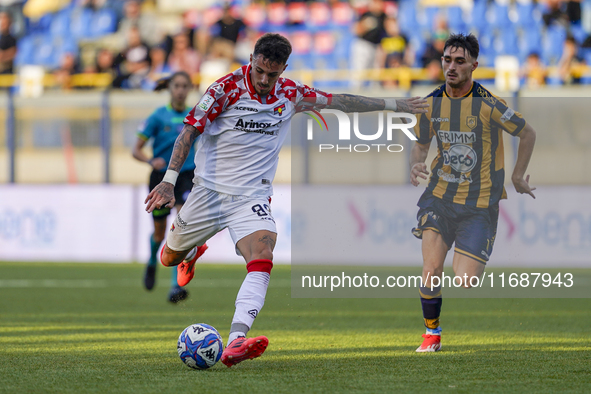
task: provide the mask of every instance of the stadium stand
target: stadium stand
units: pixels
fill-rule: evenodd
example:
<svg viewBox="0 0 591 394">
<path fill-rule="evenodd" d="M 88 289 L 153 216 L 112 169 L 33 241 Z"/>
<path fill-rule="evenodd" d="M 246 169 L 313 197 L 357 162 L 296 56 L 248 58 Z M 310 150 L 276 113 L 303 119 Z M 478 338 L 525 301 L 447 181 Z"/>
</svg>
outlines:
<svg viewBox="0 0 591 394">
<path fill-rule="evenodd" d="M 574 37 L 578 49 L 571 65 L 575 74 L 581 74 L 579 78 L 549 77 L 550 84 L 587 83 L 591 80 L 587 66 L 591 60 L 589 40 L 591 0 L 582 0 L 578 16 L 567 13 L 565 2 L 559 2 L 558 8 L 549 2 L 528 0 L 476 0 L 465 2 L 400 0 L 396 2 L 383 2 L 384 13 L 398 22 L 401 35 L 408 41 L 407 50 L 412 52 L 412 56 L 403 56 L 404 61 L 390 63 L 410 67 L 422 67 L 421 60 L 439 29 L 436 25 L 443 20 L 449 32 L 473 32 L 479 37 L 481 48 L 480 67 L 493 67 L 496 56 L 504 55 L 516 56 L 523 66 L 530 54 L 538 54 L 544 67 L 557 67 L 561 61 L 565 41 L 568 35 Z M 232 15 L 244 21 L 247 30 L 254 33 L 255 38 L 267 31 L 283 33 L 295 44 L 290 66 L 290 70 L 348 70 L 351 65 L 351 48 L 354 42 L 353 24 L 367 8 L 367 2 L 325 1 L 282 2 L 276 1 L 265 3 L 245 0 L 228 3 L 218 3 L 198 11 L 190 24 L 191 42 L 205 61 L 211 58 L 213 45 L 211 39 L 214 24 L 222 15 L 224 6 L 230 7 Z M 118 54 L 122 43 L 112 40 L 125 17 L 125 1 L 87 0 L 61 1 L 62 9 L 50 9 L 41 15 L 36 11 L 35 17 L 28 17 L 25 10 L 25 33 L 18 41 L 15 66 L 34 65 L 42 66 L 49 72 L 55 70 L 66 53 L 76 56 L 83 70 L 92 71 L 97 52 L 106 48 Z M 158 45 L 170 53 L 172 38 L 182 26 L 178 12 L 160 10 L 156 15 L 159 22 L 165 22 L 167 36 L 162 36 Z M 323 86 L 346 87 L 343 81 L 325 81 Z M 158 5 L 152 1 L 143 1 L 142 10 L 153 8 Z M 249 34 L 242 32 L 236 46 Z M 375 68 L 388 67 L 383 62 Z"/>
</svg>

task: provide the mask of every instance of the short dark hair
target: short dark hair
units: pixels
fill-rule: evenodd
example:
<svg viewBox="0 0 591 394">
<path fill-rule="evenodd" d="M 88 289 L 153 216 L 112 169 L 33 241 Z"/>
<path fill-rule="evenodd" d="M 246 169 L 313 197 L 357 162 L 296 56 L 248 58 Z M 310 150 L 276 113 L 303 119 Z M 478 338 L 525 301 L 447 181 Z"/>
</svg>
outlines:
<svg viewBox="0 0 591 394">
<path fill-rule="evenodd" d="M 473 59 L 477 59 L 479 54 L 479 44 L 477 38 L 471 33 L 467 35 L 463 34 L 464 33 L 454 34 L 452 33 L 449 37 L 445 43 L 444 48 L 444 52 L 448 47 L 455 48 L 462 48 L 466 50 L 470 55 Z"/>
<path fill-rule="evenodd" d="M 253 53 L 253 57 L 261 55 L 272 63 L 286 64 L 292 50 L 289 40 L 280 34 L 270 33 L 266 33 L 258 39 L 255 45 Z"/>
</svg>

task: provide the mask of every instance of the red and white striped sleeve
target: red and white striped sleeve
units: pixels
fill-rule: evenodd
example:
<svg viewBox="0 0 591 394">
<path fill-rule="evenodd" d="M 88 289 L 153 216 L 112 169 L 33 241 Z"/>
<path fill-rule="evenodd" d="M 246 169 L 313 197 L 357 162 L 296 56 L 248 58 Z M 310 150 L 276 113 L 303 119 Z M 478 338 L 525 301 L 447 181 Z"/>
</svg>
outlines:
<svg viewBox="0 0 591 394">
<path fill-rule="evenodd" d="M 300 112 L 313 109 L 315 110 L 319 110 L 331 104 L 332 100 L 332 94 L 307 86 L 299 82 L 295 82 L 297 92 L 295 98 L 296 112 Z"/>
<path fill-rule="evenodd" d="M 213 122 L 221 113 L 225 111 L 228 106 L 234 103 L 239 99 L 240 91 L 236 84 L 231 78 L 232 74 L 220 79 L 208 87 L 206 92 L 195 107 L 191 110 L 185 118 L 183 123 L 193 126 L 202 134 L 207 126 Z"/>
</svg>

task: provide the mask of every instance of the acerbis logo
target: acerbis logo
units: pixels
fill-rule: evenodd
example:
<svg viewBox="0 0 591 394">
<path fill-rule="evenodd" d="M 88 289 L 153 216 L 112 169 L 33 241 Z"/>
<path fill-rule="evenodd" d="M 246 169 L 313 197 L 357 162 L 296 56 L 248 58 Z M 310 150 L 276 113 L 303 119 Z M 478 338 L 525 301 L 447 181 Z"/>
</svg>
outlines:
<svg viewBox="0 0 591 394">
<path fill-rule="evenodd" d="M 258 109 L 249 107 L 245 107 L 243 106 L 241 107 L 236 107 L 235 110 L 243 111 L 258 112 L 259 112 Z"/>
<path fill-rule="evenodd" d="M 321 113 L 314 110 L 310 111 L 315 115 L 306 112 L 304 113 L 312 118 L 307 120 L 307 140 L 313 140 L 313 119 L 321 127 L 319 129 L 328 131 L 328 125 L 322 114 L 332 114 L 337 117 L 338 125 L 338 139 L 341 141 L 347 141 L 351 140 L 351 122 L 349 117 L 343 112 L 339 110 L 329 109 L 323 109 Z M 388 142 L 393 140 L 393 130 L 400 130 L 411 140 L 416 141 L 417 139 L 410 130 L 418 123 L 415 115 L 408 113 L 403 113 L 387 112 L 386 119 L 386 135 Z M 380 147 L 384 147 L 390 152 L 402 152 L 403 146 L 399 144 L 393 144 L 389 145 L 383 144 L 363 144 L 342 146 L 330 144 L 320 144 L 319 151 L 336 149 L 336 152 L 343 150 L 359 152 L 367 152 L 375 148 L 379 153 Z M 382 137 L 384 130 L 384 112 L 378 113 L 378 130 L 373 134 L 365 134 L 360 131 L 359 122 L 359 115 L 356 111 L 353 115 L 353 132 L 356 138 L 365 141 L 375 141 Z M 407 124 L 401 123 L 394 123 L 393 119 L 406 119 L 411 121 Z"/>
<path fill-rule="evenodd" d="M 470 147 L 466 145 L 458 144 L 453 146 L 448 150 L 444 150 L 443 153 L 444 161 L 444 165 L 449 165 L 456 171 L 462 173 L 466 173 L 471 171 L 475 166 L 477 162 L 477 156 L 475 151 Z"/>
</svg>

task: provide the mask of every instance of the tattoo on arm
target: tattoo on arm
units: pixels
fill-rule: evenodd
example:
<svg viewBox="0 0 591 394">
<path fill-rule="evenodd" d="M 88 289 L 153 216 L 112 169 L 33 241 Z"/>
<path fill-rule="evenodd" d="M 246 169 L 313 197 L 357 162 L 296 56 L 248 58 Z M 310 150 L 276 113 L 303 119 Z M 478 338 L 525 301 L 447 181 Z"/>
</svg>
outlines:
<svg viewBox="0 0 591 394">
<path fill-rule="evenodd" d="M 196 128 L 190 125 L 185 124 L 179 136 L 176 140 L 174 146 L 169 166 L 168 168 L 175 171 L 179 172 L 183 165 L 186 160 L 192 146 L 199 134 Z"/>
<path fill-rule="evenodd" d="M 332 96 L 331 106 L 326 107 L 330 109 L 337 109 L 346 112 L 367 112 L 384 110 L 385 106 L 385 103 L 383 99 L 347 94 L 336 94 Z"/>
<path fill-rule="evenodd" d="M 276 242 L 276 241 L 271 238 L 270 236 L 266 235 L 262 237 L 257 240 L 267 245 L 273 250 L 275 246 Z"/>
</svg>

